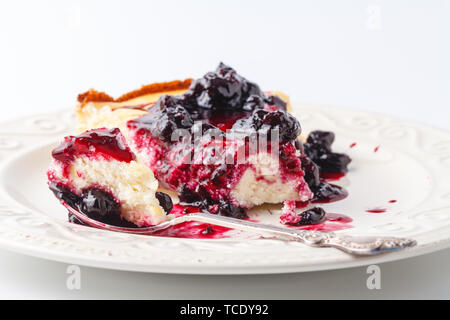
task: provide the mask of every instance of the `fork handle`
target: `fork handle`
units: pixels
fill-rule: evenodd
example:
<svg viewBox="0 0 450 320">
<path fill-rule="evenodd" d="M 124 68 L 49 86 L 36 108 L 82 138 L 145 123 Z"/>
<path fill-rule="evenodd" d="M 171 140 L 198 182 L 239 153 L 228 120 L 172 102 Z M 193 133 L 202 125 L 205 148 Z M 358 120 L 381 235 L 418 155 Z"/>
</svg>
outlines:
<svg viewBox="0 0 450 320">
<path fill-rule="evenodd" d="M 197 212 L 175 218 L 171 222 L 174 224 L 190 221 L 202 222 L 242 230 L 251 231 L 284 240 L 298 241 L 306 245 L 316 247 L 333 247 L 350 254 L 361 256 L 368 256 L 412 247 L 417 244 L 415 240 L 406 238 L 375 236 L 356 236 L 316 231 L 292 229 L 254 222 L 216 215 L 204 212 Z"/>
</svg>

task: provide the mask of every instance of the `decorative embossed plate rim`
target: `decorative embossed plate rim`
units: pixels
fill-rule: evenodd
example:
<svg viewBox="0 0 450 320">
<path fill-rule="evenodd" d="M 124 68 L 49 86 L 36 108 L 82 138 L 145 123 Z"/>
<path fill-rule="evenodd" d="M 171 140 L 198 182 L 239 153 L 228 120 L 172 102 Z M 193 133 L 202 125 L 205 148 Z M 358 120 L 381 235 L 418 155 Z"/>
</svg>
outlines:
<svg viewBox="0 0 450 320">
<path fill-rule="evenodd" d="M 251 274 L 297 272 L 344 268 L 396 260 L 419 255 L 445 248 L 450 246 L 450 181 L 442 178 L 450 175 L 450 133 L 420 124 L 377 114 L 347 109 L 312 105 L 295 105 L 294 110 L 306 131 L 318 128 L 336 131 L 340 149 L 356 138 L 361 145 L 360 151 L 344 150 L 351 152 L 361 152 L 362 156 L 356 154 L 356 164 L 384 166 L 389 170 L 391 164 L 402 161 L 417 169 L 426 181 L 426 187 L 418 192 L 405 206 L 385 216 L 367 216 L 355 221 L 355 228 L 340 232 L 409 236 L 418 240 L 418 246 L 406 251 L 367 258 L 355 258 L 333 249 L 320 249 L 310 248 L 297 243 L 269 239 L 261 240 L 203 240 L 162 238 L 113 233 L 75 225 L 53 217 L 14 194 L 14 186 L 23 183 L 24 178 L 11 176 L 11 170 L 16 160 L 38 155 L 42 148 L 72 132 L 74 120 L 72 112 L 66 110 L 49 114 L 32 116 L 2 124 L 0 128 L 0 246 L 6 249 L 38 257 L 69 263 L 105 268 L 135 271 L 194 274 Z M 351 185 L 358 197 L 343 204 L 348 205 L 367 200 L 356 191 L 362 187 Z M 347 184 L 358 181 L 367 173 L 349 173 Z M 30 177 L 31 191 L 46 188 L 45 184 L 36 184 L 36 178 Z M 370 147 L 381 145 L 384 150 L 372 160 Z M 414 175 L 410 175 L 410 180 L 401 181 L 405 187 L 413 183 Z M 382 189 L 389 188 L 382 185 L 373 187 L 369 193 Z M 43 171 L 31 166 L 26 170 Z M 387 171 L 386 176 L 391 177 L 394 172 Z M 388 181 L 391 186 L 399 182 Z M 405 199 L 409 196 L 398 194 Z"/>
</svg>

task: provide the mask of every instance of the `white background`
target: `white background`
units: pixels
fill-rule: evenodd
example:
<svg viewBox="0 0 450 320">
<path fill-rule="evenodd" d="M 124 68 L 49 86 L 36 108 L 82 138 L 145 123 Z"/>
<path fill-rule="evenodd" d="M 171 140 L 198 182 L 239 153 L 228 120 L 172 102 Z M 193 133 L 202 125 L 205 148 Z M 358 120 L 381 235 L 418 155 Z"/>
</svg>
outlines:
<svg viewBox="0 0 450 320">
<path fill-rule="evenodd" d="M 215 68 L 219 61 L 229 64 L 251 80 L 257 81 L 263 89 L 279 89 L 289 94 L 293 101 L 346 106 L 395 115 L 450 130 L 450 0 L 414 1 L 390 0 L 246 1 L 242 0 L 212 1 L 14 1 L 0 0 L 0 71 L 1 121 L 32 113 L 52 111 L 73 106 L 77 94 L 92 87 L 116 96 L 150 82 L 195 77 Z M 225 277 L 177 276 L 138 274 L 82 268 L 82 290 L 74 292 L 65 289 L 66 265 L 0 251 L 0 298 L 285 298 L 450 298 L 450 250 L 434 254 L 382 265 L 382 290 L 367 290 L 365 268 L 326 272 L 272 276 Z"/>
</svg>

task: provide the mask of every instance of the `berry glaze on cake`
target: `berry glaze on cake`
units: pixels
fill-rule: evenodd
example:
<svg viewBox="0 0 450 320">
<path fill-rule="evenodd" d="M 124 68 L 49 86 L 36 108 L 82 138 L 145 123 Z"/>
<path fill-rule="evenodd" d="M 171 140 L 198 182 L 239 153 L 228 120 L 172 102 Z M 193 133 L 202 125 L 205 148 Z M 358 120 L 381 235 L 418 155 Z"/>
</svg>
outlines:
<svg viewBox="0 0 450 320">
<path fill-rule="evenodd" d="M 301 131 L 299 122 L 291 115 L 285 111 L 286 103 L 278 97 L 269 96 L 262 92 L 257 85 L 240 76 L 231 68 L 221 64 L 218 69 L 193 82 L 185 94 L 176 96 L 162 95 L 154 106 L 144 115 L 127 123 L 129 141 L 139 158 L 150 167 L 164 187 L 177 191 L 182 203 L 198 206 L 210 212 L 240 218 L 246 217 L 245 209 L 265 203 L 278 203 L 288 200 L 307 201 L 314 196 L 304 178 L 304 173 L 301 167 L 301 151 L 294 145 Z M 278 136 L 273 138 L 272 133 Z"/>
<path fill-rule="evenodd" d="M 216 70 L 194 81 L 190 79 L 149 85 L 116 99 L 94 90 L 81 94 L 78 99 L 80 104 L 77 108 L 77 127 L 79 132 L 96 128 L 120 128 L 135 158 L 129 161 L 144 164 L 152 171 L 162 187 L 177 191 L 181 204 L 217 214 L 239 218 L 247 218 L 246 209 L 266 203 L 284 203 L 281 222 L 290 225 L 319 224 L 324 221 L 322 209 L 316 208 L 300 217 L 297 209 L 306 207 L 310 203 L 322 203 L 335 201 L 345 198 L 347 194 L 341 187 L 328 183 L 327 179 L 341 177 L 347 172 L 347 167 L 351 160 L 347 155 L 333 152 L 331 146 L 334 140 L 334 134 L 326 131 L 312 131 L 304 143 L 300 137 L 301 129 L 299 121 L 288 112 L 290 107 L 287 97 L 280 93 L 262 91 L 258 85 L 237 74 L 235 70 L 221 63 Z M 64 170 L 64 161 L 55 159 Z M 85 153 L 82 157 L 97 157 Z M 80 190 L 75 190 L 75 194 L 80 195 Z"/>
<path fill-rule="evenodd" d="M 123 136 L 117 128 L 111 129 L 100 128 L 88 131 L 80 135 L 65 137 L 63 142 L 51 152 L 53 158 L 47 173 L 50 188 L 54 193 L 56 197 L 92 219 L 113 225 L 127 227 L 146 226 L 158 224 L 168 219 L 163 207 L 169 211 L 171 210 L 171 198 L 161 193 L 157 193 L 158 183 L 153 174 L 146 166 L 137 162 L 134 154 L 128 146 Z M 69 221 L 81 223 L 75 216 L 69 215 Z"/>
</svg>

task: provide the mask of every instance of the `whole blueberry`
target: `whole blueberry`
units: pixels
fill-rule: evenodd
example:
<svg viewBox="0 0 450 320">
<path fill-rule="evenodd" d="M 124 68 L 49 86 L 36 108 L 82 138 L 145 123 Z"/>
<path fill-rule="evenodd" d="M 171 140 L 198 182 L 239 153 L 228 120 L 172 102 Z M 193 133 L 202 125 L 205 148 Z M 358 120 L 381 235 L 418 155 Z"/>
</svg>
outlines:
<svg viewBox="0 0 450 320">
<path fill-rule="evenodd" d="M 171 198 L 168 194 L 161 192 L 156 192 L 155 195 L 158 200 L 160 205 L 164 210 L 168 215 L 171 211 L 173 207 L 173 203 Z"/>
<path fill-rule="evenodd" d="M 307 143 L 312 144 L 317 144 L 322 146 L 328 149 L 330 149 L 332 144 L 333 143 L 335 138 L 335 134 L 334 133 L 329 131 L 324 131 L 316 130 L 314 131 L 313 131 L 309 134 L 307 139 Z"/>
<path fill-rule="evenodd" d="M 294 225 L 311 225 L 320 223 L 324 221 L 326 217 L 326 213 L 322 208 L 318 207 L 314 207 L 314 208 L 306 210 L 300 214 L 300 220 Z"/>
</svg>

